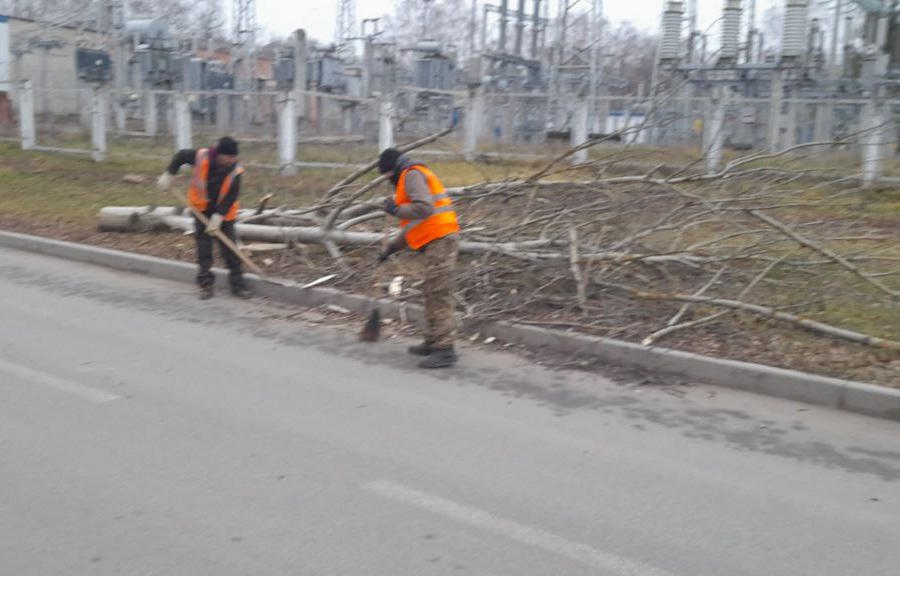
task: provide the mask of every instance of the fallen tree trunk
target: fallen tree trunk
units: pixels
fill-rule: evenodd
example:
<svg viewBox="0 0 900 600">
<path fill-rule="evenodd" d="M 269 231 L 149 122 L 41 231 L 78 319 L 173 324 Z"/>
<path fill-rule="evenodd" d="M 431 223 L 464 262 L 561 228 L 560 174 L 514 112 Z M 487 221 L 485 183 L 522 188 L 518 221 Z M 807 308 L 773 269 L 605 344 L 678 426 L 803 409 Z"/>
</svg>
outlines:
<svg viewBox="0 0 900 600">
<path fill-rule="evenodd" d="M 98 230 L 103 231 L 134 232 L 145 232 L 157 230 L 164 230 L 168 228 L 165 218 L 180 215 L 183 209 L 179 207 L 157 207 L 153 206 L 125 207 L 112 206 L 102 208 L 99 215 Z"/>
<path fill-rule="evenodd" d="M 380 244 L 383 239 L 383 233 L 367 232 L 352 232 L 338 229 L 326 230 L 321 227 L 285 227 L 239 223 L 236 226 L 237 235 L 243 240 L 277 243 L 334 244 L 350 246 L 363 246 Z M 569 253 L 553 252 L 541 253 L 536 251 L 559 245 L 548 238 L 528 241 L 495 243 L 460 240 L 460 252 L 478 254 L 498 253 L 527 259 L 544 260 L 568 260 Z M 630 262 L 642 262 L 648 264 L 669 262 L 684 264 L 691 261 L 701 262 L 710 258 L 679 254 L 667 255 L 644 255 L 620 252 L 594 252 L 583 255 L 582 259 L 604 260 L 621 263 Z M 188 232 L 193 231 L 193 218 L 178 216 L 171 216 L 164 219 L 167 226 L 173 229 Z"/>
<path fill-rule="evenodd" d="M 242 223 L 236 224 L 236 230 L 241 239 L 277 243 L 293 243 L 322 244 L 329 242 L 342 245 L 357 246 L 380 244 L 383 239 L 383 233 L 367 232 L 353 232 L 336 229 L 328 230 L 321 227 L 283 227 Z M 530 242 L 493 244 L 482 242 L 472 242 L 462 241 L 459 248 L 464 252 L 496 252 L 507 253 L 547 247 L 551 245 L 551 240 L 535 240 Z M 165 224 L 175 230 L 193 231 L 193 219 L 181 216 L 170 216 L 165 219 Z"/>
<path fill-rule="evenodd" d="M 188 215 L 187 210 L 184 206 L 113 206 L 101 208 L 99 215 L 98 230 L 112 232 L 143 232 L 163 230 L 171 227 L 165 220 L 170 217 L 179 217 Z M 298 210 L 285 210 L 281 208 L 267 209 L 258 214 L 255 209 L 243 209 L 238 211 L 236 219 L 238 223 L 248 223 L 263 221 L 268 221 L 271 226 L 280 226 L 284 224 L 278 221 L 288 221 L 292 225 L 296 225 L 298 221 L 315 222 L 312 218 L 304 215 L 304 211 Z"/>
</svg>

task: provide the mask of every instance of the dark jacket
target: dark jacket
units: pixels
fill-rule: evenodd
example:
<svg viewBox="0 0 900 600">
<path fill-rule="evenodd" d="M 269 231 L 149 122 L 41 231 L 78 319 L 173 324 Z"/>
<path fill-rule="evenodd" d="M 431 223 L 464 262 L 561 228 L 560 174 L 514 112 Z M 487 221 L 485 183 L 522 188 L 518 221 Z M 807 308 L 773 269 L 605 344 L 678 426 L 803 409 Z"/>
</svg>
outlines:
<svg viewBox="0 0 900 600">
<path fill-rule="evenodd" d="M 207 193 L 210 204 L 205 212 L 207 216 L 211 215 L 215 212 L 225 216 L 239 196 L 242 176 L 237 174 L 227 195 L 221 203 L 216 202 L 223 182 L 227 175 L 234 170 L 234 166 L 225 168 L 219 167 L 216 163 L 216 150 L 210 147 L 210 168 L 207 186 Z M 175 154 L 168 168 L 170 174 L 175 175 L 183 164 L 195 166 L 197 149 L 183 149 Z"/>
</svg>

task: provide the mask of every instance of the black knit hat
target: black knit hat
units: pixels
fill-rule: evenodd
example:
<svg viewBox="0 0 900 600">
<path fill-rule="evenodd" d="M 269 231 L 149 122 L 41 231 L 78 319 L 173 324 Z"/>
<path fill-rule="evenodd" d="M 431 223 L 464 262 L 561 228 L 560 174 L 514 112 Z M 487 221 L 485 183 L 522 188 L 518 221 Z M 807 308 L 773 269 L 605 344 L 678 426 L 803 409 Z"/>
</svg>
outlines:
<svg viewBox="0 0 900 600">
<path fill-rule="evenodd" d="M 217 142 L 216 151 L 220 154 L 232 156 L 239 155 L 238 144 L 232 137 L 223 137 Z"/>
<path fill-rule="evenodd" d="M 383 174 L 394 170 L 402 153 L 395 148 L 391 147 L 386 149 L 380 154 L 378 167 L 379 172 Z"/>
</svg>

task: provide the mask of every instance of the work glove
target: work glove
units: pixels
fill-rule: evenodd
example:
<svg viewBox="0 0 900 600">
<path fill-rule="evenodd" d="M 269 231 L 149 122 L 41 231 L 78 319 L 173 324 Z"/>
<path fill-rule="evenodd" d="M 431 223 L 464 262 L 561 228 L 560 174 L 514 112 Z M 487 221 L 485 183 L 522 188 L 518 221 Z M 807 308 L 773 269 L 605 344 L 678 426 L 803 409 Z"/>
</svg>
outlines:
<svg viewBox="0 0 900 600">
<path fill-rule="evenodd" d="M 385 202 L 383 207 L 383 211 L 390 215 L 395 216 L 398 208 L 397 204 L 393 198 L 388 198 Z"/>
<path fill-rule="evenodd" d="M 163 175 L 160 175 L 157 181 L 157 186 L 160 191 L 165 191 L 170 189 L 173 177 L 168 171 L 164 171 Z"/>
<path fill-rule="evenodd" d="M 212 236 L 219 231 L 223 218 L 220 213 L 215 213 L 209 218 L 209 222 L 205 230 L 206 234 Z"/>
</svg>

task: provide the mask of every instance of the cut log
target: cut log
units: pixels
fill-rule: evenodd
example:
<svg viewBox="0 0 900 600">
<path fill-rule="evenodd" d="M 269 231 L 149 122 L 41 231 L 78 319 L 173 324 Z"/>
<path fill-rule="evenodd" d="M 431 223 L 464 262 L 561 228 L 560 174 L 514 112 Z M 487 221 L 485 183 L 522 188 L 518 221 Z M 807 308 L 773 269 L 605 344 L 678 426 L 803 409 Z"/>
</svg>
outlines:
<svg viewBox="0 0 900 600">
<path fill-rule="evenodd" d="M 373 232 L 354 232 L 338 229 L 327 230 L 322 227 L 260 225 L 240 221 L 242 216 L 253 216 L 253 210 L 243 210 L 238 213 L 237 233 L 241 240 L 279 244 L 291 244 L 296 243 L 341 246 L 364 246 L 381 244 L 384 234 Z M 180 207 L 106 207 L 101 210 L 101 231 L 141 232 L 170 229 L 189 233 L 194 231 L 194 218 L 183 215 Z M 566 244 L 548 239 L 538 239 L 516 242 L 495 243 L 460 240 L 460 251 L 465 253 L 484 254 L 490 253 L 503 254 L 531 260 L 562 260 L 570 258 L 569 253 L 555 252 L 549 250 Z M 623 263 L 627 262 L 658 263 L 678 263 L 691 266 L 714 259 L 680 252 L 670 255 L 644 255 L 621 252 L 592 252 L 581 256 L 582 261 L 587 259 Z"/>
<path fill-rule="evenodd" d="M 144 206 L 142 207 L 105 207 L 100 210 L 98 230 L 103 231 L 136 232 L 144 232 L 160 230 L 164 230 L 168 228 L 165 218 L 180 215 L 183 210 L 179 207 L 164 207 Z"/>
<path fill-rule="evenodd" d="M 252 243 L 250 244 L 244 244 L 240 246 L 240 249 L 247 253 L 256 253 L 276 251 L 280 251 L 288 249 L 290 245 L 283 243 Z"/>
</svg>

